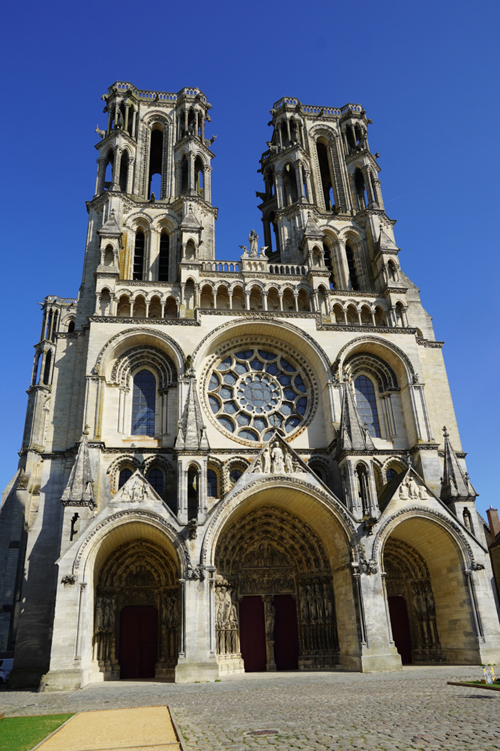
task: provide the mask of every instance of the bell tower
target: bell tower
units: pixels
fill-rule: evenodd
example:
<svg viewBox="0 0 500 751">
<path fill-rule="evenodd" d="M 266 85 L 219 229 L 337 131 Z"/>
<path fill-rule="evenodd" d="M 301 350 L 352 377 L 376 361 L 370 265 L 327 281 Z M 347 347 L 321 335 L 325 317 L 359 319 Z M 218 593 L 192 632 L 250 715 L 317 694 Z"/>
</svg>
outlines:
<svg viewBox="0 0 500 751">
<path fill-rule="evenodd" d="M 217 213 L 211 202 L 211 161 L 214 155 L 210 148 L 216 137 L 205 138 L 205 129 L 211 107 L 205 95 L 198 88 L 185 88 L 177 93 L 140 90 L 127 82 L 115 82 L 102 97 L 107 121 L 106 128 L 95 127 L 99 137 L 95 195 L 87 205 L 89 222 L 84 269 L 76 324 L 79 328 L 94 311 L 95 294 L 104 283 L 111 297 L 109 307 L 113 309 L 113 288 L 117 281 L 126 280 L 146 282 L 182 282 L 182 263 L 197 264 L 214 258 L 214 230 Z"/>
</svg>

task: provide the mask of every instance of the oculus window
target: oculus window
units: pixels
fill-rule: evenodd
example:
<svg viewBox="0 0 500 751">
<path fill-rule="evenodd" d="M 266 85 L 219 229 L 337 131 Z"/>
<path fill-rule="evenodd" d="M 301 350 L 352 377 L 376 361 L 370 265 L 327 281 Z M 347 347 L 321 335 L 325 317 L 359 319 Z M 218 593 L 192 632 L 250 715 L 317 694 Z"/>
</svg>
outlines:
<svg viewBox="0 0 500 751">
<path fill-rule="evenodd" d="M 262 442 L 269 440 L 278 428 L 282 434 L 290 434 L 304 424 L 310 410 L 311 392 L 302 369 L 290 357 L 271 350 L 250 346 L 225 355 L 216 365 L 210 376 L 208 386 L 208 401 L 211 412 L 219 427 L 233 436 L 246 441 Z"/>
</svg>

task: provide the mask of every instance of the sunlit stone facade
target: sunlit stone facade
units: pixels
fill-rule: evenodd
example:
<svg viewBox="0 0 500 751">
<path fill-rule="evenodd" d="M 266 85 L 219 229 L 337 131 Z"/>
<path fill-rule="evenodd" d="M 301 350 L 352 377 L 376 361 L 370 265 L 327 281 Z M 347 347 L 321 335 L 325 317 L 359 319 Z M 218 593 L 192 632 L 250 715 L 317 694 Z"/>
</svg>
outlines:
<svg viewBox="0 0 500 751">
<path fill-rule="evenodd" d="M 492 594 L 490 561 L 465 464 L 439 342 L 415 286 L 400 268 L 392 221 L 385 213 L 376 158 L 369 150 L 366 113 L 358 103 L 338 108 L 303 105 L 295 98 L 280 99 L 271 110 L 273 134 L 260 161 L 264 189 L 258 193 L 264 228 L 233 240 L 243 251 L 239 260 L 216 260 L 214 231 L 217 209 L 211 204 L 212 139 L 206 131 L 211 106 L 198 88 L 172 93 L 139 90 L 119 81 L 104 96 L 107 125 L 99 130 L 96 190 L 87 205 L 89 220 L 82 280 L 77 300 L 46 297 L 28 397 L 28 411 L 18 471 L 4 493 L 0 515 L 0 650 L 15 650 L 12 685 L 42 685 L 49 689 L 77 687 L 93 681 L 152 676 L 176 681 L 213 680 L 226 673 L 256 670 L 397 670 L 402 662 L 473 663 L 500 661 L 500 628 Z"/>
</svg>

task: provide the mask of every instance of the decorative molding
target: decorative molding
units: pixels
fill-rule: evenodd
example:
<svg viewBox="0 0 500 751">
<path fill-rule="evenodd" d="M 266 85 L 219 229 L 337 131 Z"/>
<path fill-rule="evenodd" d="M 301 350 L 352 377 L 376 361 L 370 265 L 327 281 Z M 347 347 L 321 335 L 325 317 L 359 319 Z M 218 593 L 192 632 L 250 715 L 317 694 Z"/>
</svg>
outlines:
<svg viewBox="0 0 500 751">
<path fill-rule="evenodd" d="M 102 520 L 85 538 L 79 548 L 73 564 L 73 571 L 78 572 L 84 556 L 89 546 L 93 540 L 101 530 L 117 521 L 123 520 L 124 521 L 128 518 L 136 517 L 140 520 L 160 526 L 174 547 L 184 567 L 185 572 L 191 566 L 190 557 L 184 540 L 179 533 L 165 518 L 154 512 L 144 509 L 135 509 L 119 511 Z"/>
<path fill-rule="evenodd" d="M 470 545 L 458 524 L 454 522 L 451 518 L 438 511 L 420 506 L 408 506 L 396 512 L 386 519 L 377 531 L 373 545 L 373 558 L 378 561 L 380 554 L 379 549 L 385 542 L 384 536 L 388 527 L 394 524 L 397 519 L 404 516 L 409 517 L 413 516 L 426 518 L 431 521 L 438 522 L 447 529 L 453 531 L 455 538 L 458 538 L 470 561 L 464 561 L 470 569 L 474 564 L 474 555 Z"/>
<path fill-rule="evenodd" d="M 247 497 L 253 490 L 263 489 L 271 484 L 276 483 L 280 486 L 290 487 L 304 491 L 306 495 L 320 496 L 333 515 L 337 514 L 345 526 L 348 539 L 357 539 L 357 531 L 354 519 L 345 506 L 332 495 L 319 487 L 314 487 L 308 482 L 293 476 L 284 475 L 279 477 L 270 476 L 270 480 L 266 482 L 260 478 L 246 485 L 234 494 L 220 502 L 214 510 L 206 529 L 200 558 L 202 562 L 206 563 L 209 543 L 211 544 L 215 530 L 222 515 L 231 507 L 232 513 L 238 505 L 238 499 L 244 493 Z"/>
<path fill-rule="evenodd" d="M 90 323 L 109 323 L 132 324 L 141 324 L 146 323 L 150 325 L 170 325 L 193 326 L 201 326 L 200 322 L 194 319 L 184 318 L 161 319 L 145 318 L 102 316 L 87 316 Z"/>
<path fill-rule="evenodd" d="M 97 376 L 102 374 L 99 373 L 103 358 L 107 350 L 113 345 L 117 344 L 120 338 L 125 338 L 129 335 L 136 334 L 149 335 L 162 340 L 177 354 L 180 363 L 184 363 L 185 359 L 184 353 L 176 341 L 163 332 L 159 332 L 153 329 L 126 329 L 116 334 L 108 340 L 99 353 L 91 373 Z M 146 319 L 150 324 L 152 319 Z"/>
<path fill-rule="evenodd" d="M 443 348 L 443 347 L 445 343 L 444 341 L 434 341 L 421 338 L 417 337 L 416 339 L 417 343 L 419 346 L 423 346 L 429 348 L 439 348 L 439 349 Z"/>
</svg>

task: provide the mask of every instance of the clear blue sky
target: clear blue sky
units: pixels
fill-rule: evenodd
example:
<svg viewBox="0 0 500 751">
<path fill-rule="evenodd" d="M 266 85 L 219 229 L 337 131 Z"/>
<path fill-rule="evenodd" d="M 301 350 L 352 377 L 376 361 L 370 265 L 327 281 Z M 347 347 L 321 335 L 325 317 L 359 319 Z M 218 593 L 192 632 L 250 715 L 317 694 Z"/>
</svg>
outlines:
<svg viewBox="0 0 500 751">
<path fill-rule="evenodd" d="M 212 176 L 214 204 L 220 208 L 215 234 L 218 258 L 235 258 L 251 227 L 261 230 L 255 190 L 263 190 L 257 162 L 272 131 L 267 126 L 271 104 L 286 94 L 309 104 L 341 106 L 348 102 L 361 103 L 374 123 L 369 132 L 371 151 L 380 153 L 381 178 L 387 213 L 395 220 L 402 268 L 421 289 L 423 304 L 433 317 L 437 339 L 446 340 L 444 354 L 471 480 L 480 494 L 478 509 L 500 505 L 498 490 L 498 281 L 499 109 L 498 96 L 500 5 L 497 1 L 406 0 L 303 2 L 159 2 L 27 2 L 4 5 L 0 45 L 3 76 L 1 117 L 3 241 L 3 345 L 0 485 L 4 486 L 16 470 L 34 351 L 41 325 L 38 303 L 48 294 L 76 297 L 81 277 L 87 217 L 84 201 L 92 199 L 96 175 L 95 125 L 106 126 L 100 97 L 115 80 L 128 80 L 138 87 L 176 92 L 185 86 L 200 86 L 213 106 L 207 135 L 217 134 Z"/>
</svg>

